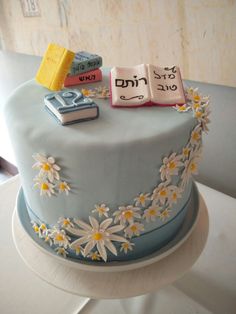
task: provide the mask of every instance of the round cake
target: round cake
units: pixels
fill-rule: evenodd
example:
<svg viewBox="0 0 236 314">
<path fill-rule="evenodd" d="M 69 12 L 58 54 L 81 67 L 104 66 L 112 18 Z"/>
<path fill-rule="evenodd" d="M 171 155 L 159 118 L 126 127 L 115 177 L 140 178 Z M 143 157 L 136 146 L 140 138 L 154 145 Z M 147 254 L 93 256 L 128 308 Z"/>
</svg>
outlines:
<svg viewBox="0 0 236 314">
<path fill-rule="evenodd" d="M 65 126 L 60 125 L 45 109 L 44 98 L 50 91 L 32 80 L 22 85 L 14 91 L 6 104 L 4 112 L 15 154 L 29 216 L 35 232 L 55 250 L 58 254 L 96 263 L 116 261 L 130 261 L 151 254 L 173 239 L 180 228 L 191 205 L 195 190 L 192 183 L 192 174 L 197 173 L 197 165 L 201 150 L 202 132 L 207 130 L 208 116 L 208 100 L 200 95 L 197 90 L 190 88 L 185 90 L 187 102 L 183 106 L 167 107 L 151 106 L 139 108 L 111 108 L 109 98 L 93 98 L 99 108 L 99 119 Z M 90 89 L 100 91 L 105 87 L 109 88 L 109 69 L 103 69 L 103 78 L 101 82 L 83 86 L 82 93 L 95 96 Z"/>
</svg>

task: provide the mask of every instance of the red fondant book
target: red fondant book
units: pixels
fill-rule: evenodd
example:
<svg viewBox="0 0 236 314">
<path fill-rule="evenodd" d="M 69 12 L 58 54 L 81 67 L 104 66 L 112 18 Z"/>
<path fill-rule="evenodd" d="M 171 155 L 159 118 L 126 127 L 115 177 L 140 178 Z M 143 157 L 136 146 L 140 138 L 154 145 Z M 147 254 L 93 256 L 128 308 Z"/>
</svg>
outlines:
<svg viewBox="0 0 236 314">
<path fill-rule="evenodd" d="M 99 81 L 103 80 L 102 79 L 102 73 L 100 69 L 98 69 L 91 71 L 87 72 L 77 75 L 72 76 L 70 75 L 67 76 L 64 82 L 64 86 L 66 87 L 76 85 L 91 83 Z"/>
<path fill-rule="evenodd" d="M 147 64 L 142 64 L 132 67 L 116 67 L 112 68 L 110 78 L 111 100 L 111 105 L 114 107 L 128 107 L 151 106 L 155 105 L 162 106 L 173 106 L 177 104 L 181 105 L 185 103 L 185 95 L 180 72 L 179 68 L 175 66 L 171 67 L 166 67 L 164 68 Z"/>
</svg>

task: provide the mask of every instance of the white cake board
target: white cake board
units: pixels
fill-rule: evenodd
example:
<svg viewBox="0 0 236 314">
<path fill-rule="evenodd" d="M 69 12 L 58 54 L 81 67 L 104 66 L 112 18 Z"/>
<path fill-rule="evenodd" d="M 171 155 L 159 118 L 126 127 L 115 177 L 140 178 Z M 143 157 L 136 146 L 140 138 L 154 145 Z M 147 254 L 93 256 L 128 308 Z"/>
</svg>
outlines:
<svg viewBox="0 0 236 314">
<path fill-rule="evenodd" d="M 16 209 L 13 214 L 12 227 L 14 241 L 18 252 L 28 267 L 37 275 L 42 279 L 54 286 L 67 292 L 95 299 L 115 299 L 126 298 L 140 295 L 155 291 L 179 279 L 196 261 L 200 255 L 206 243 L 209 227 L 209 223 L 208 212 L 203 198 L 200 195 L 200 206 L 197 223 L 191 234 L 183 244 L 174 252 L 159 261 L 147 266 L 138 269 L 111 273 L 82 271 L 68 265 L 60 262 L 54 257 L 44 253 L 35 246 L 20 224 Z"/>
</svg>

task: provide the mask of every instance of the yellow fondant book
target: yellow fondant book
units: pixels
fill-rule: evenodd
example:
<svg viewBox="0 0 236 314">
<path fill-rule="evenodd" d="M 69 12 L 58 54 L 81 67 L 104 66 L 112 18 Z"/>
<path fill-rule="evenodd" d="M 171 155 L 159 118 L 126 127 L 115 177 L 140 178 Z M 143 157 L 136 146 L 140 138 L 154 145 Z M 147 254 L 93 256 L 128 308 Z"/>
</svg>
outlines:
<svg viewBox="0 0 236 314">
<path fill-rule="evenodd" d="M 36 75 L 36 80 L 37 82 L 51 90 L 56 91 L 61 89 L 67 74 L 68 74 L 69 70 L 75 55 L 75 53 L 62 47 L 55 44 L 49 44 L 49 45 L 41 63 L 40 67 Z"/>
</svg>

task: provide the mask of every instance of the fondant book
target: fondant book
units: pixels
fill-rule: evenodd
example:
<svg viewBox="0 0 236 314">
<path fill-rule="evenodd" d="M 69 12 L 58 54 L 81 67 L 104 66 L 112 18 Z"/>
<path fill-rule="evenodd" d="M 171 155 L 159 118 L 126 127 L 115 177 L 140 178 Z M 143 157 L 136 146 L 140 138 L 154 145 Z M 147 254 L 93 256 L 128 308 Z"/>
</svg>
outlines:
<svg viewBox="0 0 236 314">
<path fill-rule="evenodd" d="M 75 53 L 55 44 L 49 44 L 38 71 L 36 75 L 36 80 L 37 82 L 51 90 L 56 91 L 61 89 L 63 85 L 64 81 L 69 70 L 75 55 Z"/>
<path fill-rule="evenodd" d="M 101 67 L 102 65 L 102 57 L 98 56 L 99 55 L 89 53 L 84 51 L 81 51 L 76 53 L 70 69 L 70 75 L 76 75 L 90 71 Z"/>
<path fill-rule="evenodd" d="M 103 80 L 102 79 L 102 73 L 100 69 L 95 69 L 95 70 L 84 73 L 77 75 L 68 75 L 65 80 L 64 83 L 64 85 L 65 87 L 77 85 L 91 83 L 99 81 Z"/>
<path fill-rule="evenodd" d="M 157 105 L 164 106 L 173 106 L 177 104 L 185 104 L 185 96 L 180 71 L 177 66 L 169 67 L 164 67 L 164 68 L 148 64 L 142 64 L 132 67 L 116 67 L 112 68 L 110 77 L 111 91 L 111 105 L 114 107 L 133 107 Z"/>
<path fill-rule="evenodd" d="M 49 94 L 44 97 L 45 107 L 62 125 L 65 125 L 94 119 L 98 118 L 99 114 L 99 108 L 92 99 L 83 96 L 83 94 L 78 91 L 74 90 L 67 90 L 56 93 Z"/>
</svg>

